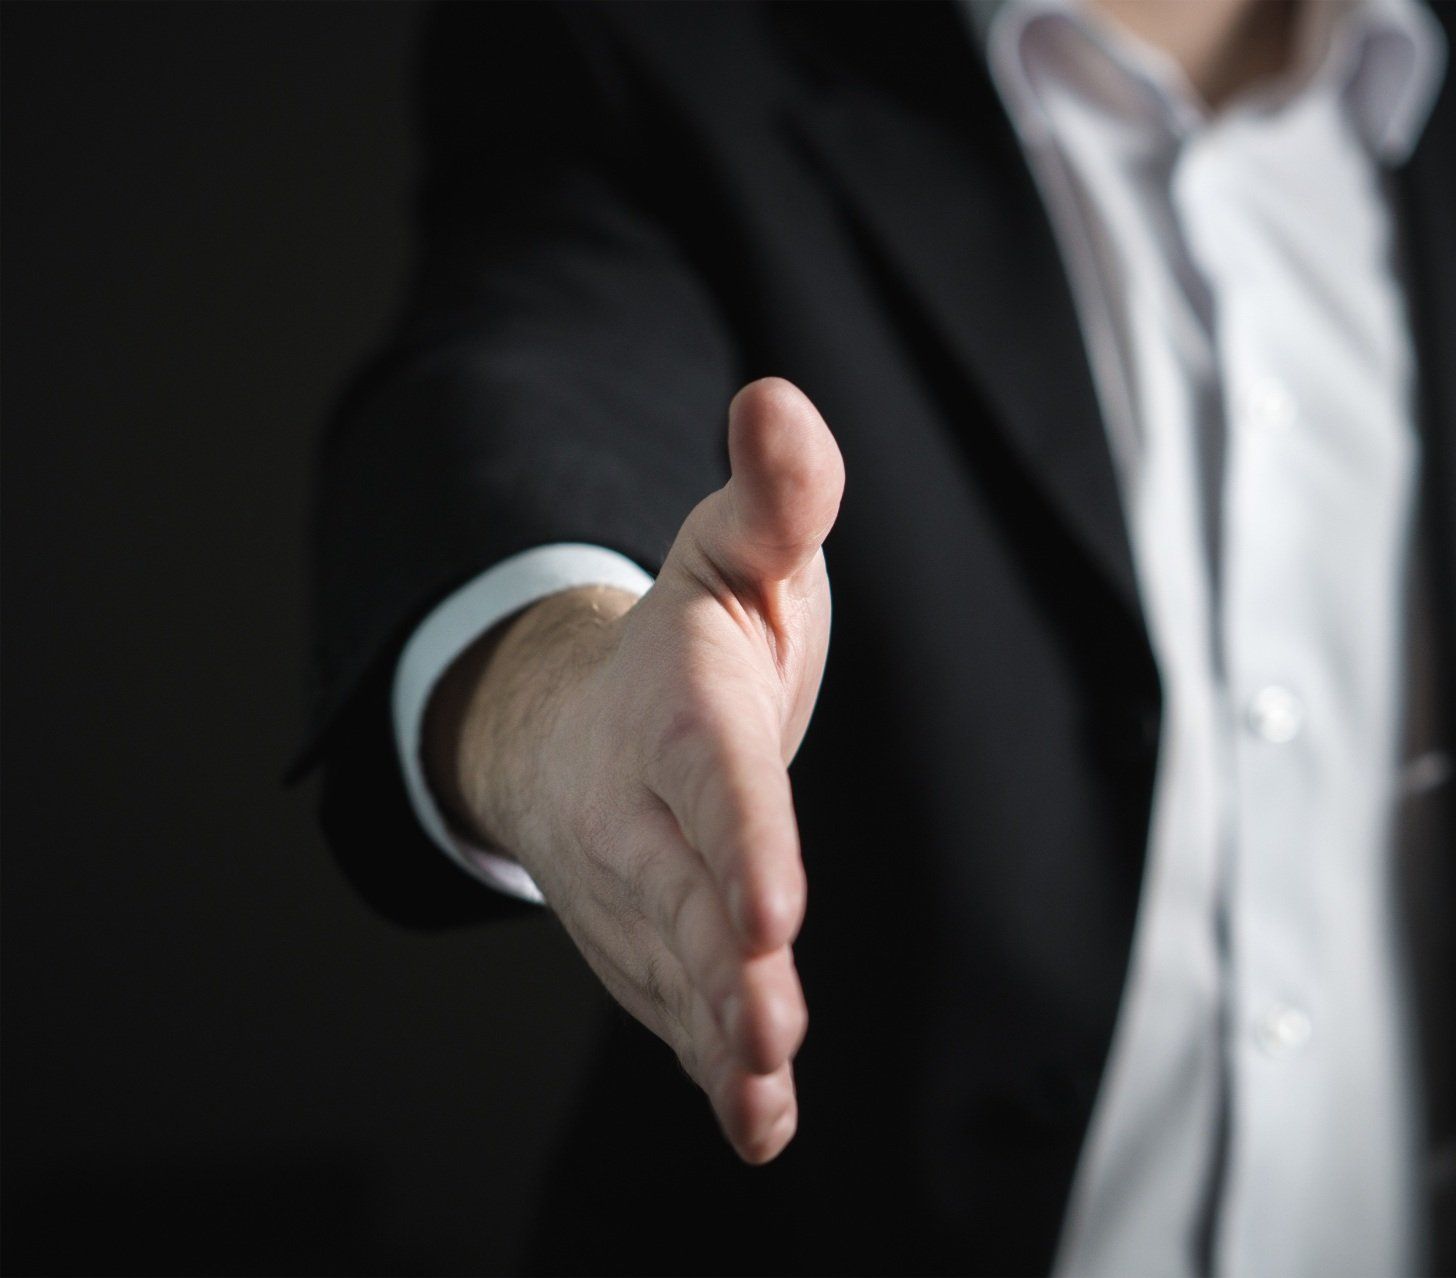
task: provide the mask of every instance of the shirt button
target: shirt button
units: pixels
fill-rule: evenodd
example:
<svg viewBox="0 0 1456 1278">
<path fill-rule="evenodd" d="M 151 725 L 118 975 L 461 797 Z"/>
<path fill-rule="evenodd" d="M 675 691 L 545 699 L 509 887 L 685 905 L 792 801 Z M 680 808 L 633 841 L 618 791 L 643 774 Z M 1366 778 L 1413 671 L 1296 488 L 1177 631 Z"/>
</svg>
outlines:
<svg viewBox="0 0 1456 1278">
<path fill-rule="evenodd" d="M 1273 744 L 1284 744 L 1298 736 L 1303 720 L 1303 707 L 1298 698 L 1287 689 L 1276 685 L 1269 685 L 1255 694 L 1248 705 L 1247 718 L 1250 729 L 1262 739 Z"/>
<path fill-rule="evenodd" d="M 1277 431 L 1287 428 L 1294 422 L 1297 412 L 1295 400 L 1285 385 L 1277 378 L 1265 377 L 1255 381 L 1247 387 L 1242 398 L 1243 413 L 1248 422 L 1259 429 Z"/>
<path fill-rule="evenodd" d="M 1312 1033 L 1312 1021 L 1304 1010 L 1288 1004 L 1276 1004 L 1259 1016 L 1254 1025 L 1254 1038 L 1259 1047 L 1268 1055 L 1277 1059 L 1294 1055 L 1306 1045 Z"/>
</svg>

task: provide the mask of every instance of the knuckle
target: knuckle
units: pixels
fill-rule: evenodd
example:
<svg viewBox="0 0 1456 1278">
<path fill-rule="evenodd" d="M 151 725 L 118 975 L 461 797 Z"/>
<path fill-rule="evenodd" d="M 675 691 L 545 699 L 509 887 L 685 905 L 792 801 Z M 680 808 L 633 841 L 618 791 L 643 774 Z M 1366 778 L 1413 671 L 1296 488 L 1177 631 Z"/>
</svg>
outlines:
<svg viewBox="0 0 1456 1278">
<path fill-rule="evenodd" d="M 664 936 L 676 951 L 682 948 L 681 943 L 685 935 L 685 921 L 693 895 L 691 879 L 686 875 L 678 875 L 663 891 L 660 923 Z"/>
<path fill-rule="evenodd" d="M 634 907 L 645 914 L 661 913 L 664 891 L 663 848 L 650 846 L 644 843 L 630 846 L 623 852 L 621 861 L 615 872 L 620 878 Z"/>
<path fill-rule="evenodd" d="M 677 705 L 666 714 L 656 733 L 654 757 L 667 763 L 680 757 L 683 747 L 703 737 L 706 731 L 706 717 L 701 707 L 691 702 L 684 702 Z"/>
<path fill-rule="evenodd" d="M 808 1013 L 804 1003 L 802 999 L 789 1006 L 781 1016 L 779 1028 L 785 1056 L 790 1057 L 796 1054 L 802 1045 L 807 1034 L 808 1026 Z"/>
<path fill-rule="evenodd" d="M 662 961 L 656 954 L 649 953 L 644 960 L 642 982 L 643 990 L 651 1006 L 660 1013 L 666 1013 L 671 1011 Z"/>
<path fill-rule="evenodd" d="M 796 935 L 804 919 L 806 896 L 801 874 L 796 876 L 776 876 L 772 879 L 762 875 L 756 882 L 743 888 L 737 895 L 737 904 L 742 924 L 752 936 L 769 939 L 777 943 L 785 942 Z"/>
<path fill-rule="evenodd" d="M 649 948 L 645 954 L 640 980 L 642 992 L 654 1016 L 664 1027 L 659 1033 L 670 1042 L 690 1042 L 693 1036 L 689 1022 L 686 987 L 679 978 L 671 959 Z"/>
<path fill-rule="evenodd" d="M 771 1006 L 753 1027 L 744 1046 L 749 1060 L 758 1074 L 776 1069 L 795 1054 L 800 1042 L 799 1021 L 797 1013 Z"/>
</svg>

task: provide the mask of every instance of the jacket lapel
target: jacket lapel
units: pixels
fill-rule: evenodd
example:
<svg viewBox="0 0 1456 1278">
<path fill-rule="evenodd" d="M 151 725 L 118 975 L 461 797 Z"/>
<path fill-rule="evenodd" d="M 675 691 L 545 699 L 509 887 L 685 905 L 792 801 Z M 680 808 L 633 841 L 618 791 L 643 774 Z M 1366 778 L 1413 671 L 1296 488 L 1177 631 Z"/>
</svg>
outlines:
<svg viewBox="0 0 1456 1278">
<path fill-rule="evenodd" d="M 810 66 L 816 92 L 793 108 L 788 123 L 854 223 L 980 397 L 1051 510 L 1130 609 L 1138 613 L 1135 577 L 1117 482 L 1068 282 L 1040 196 L 970 33 L 949 4 L 793 5 L 780 12 L 783 24 L 799 28 L 795 43 Z M 1397 176 L 1419 368 L 1426 513 L 1435 562 L 1443 654 L 1456 653 L 1456 232 L 1456 77 L 1449 77 L 1415 155 Z"/>
<path fill-rule="evenodd" d="M 1133 566 L 1117 482 L 1069 286 L 1041 199 L 970 34 L 947 5 L 812 6 L 835 17 L 803 41 L 820 65 L 819 93 L 794 111 L 789 124 L 873 252 L 878 256 L 982 400 L 1051 510 L 1133 614 L 1140 617 Z"/>
<path fill-rule="evenodd" d="M 1422 456 L 1422 528 L 1429 557 L 1430 616 L 1434 623 L 1437 730 L 1446 751 L 1456 750 L 1456 85 L 1450 72 L 1413 157 L 1395 176 L 1417 365 Z M 1456 1272 L 1456 1024 L 1450 1013 L 1450 994 L 1456 975 L 1456 945 L 1451 940 L 1456 923 L 1456 846 L 1456 795 L 1450 781 L 1424 799 L 1423 820 L 1407 821 L 1400 865 L 1409 928 L 1408 957 L 1415 979 L 1416 1021 L 1425 1082 L 1425 1113 L 1429 1144 L 1427 1217 L 1434 1226 L 1428 1267 L 1434 1272 Z M 1447 37 L 1455 34 L 1446 14 Z"/>
<path fill-rule="evenodd" d="M 1434 573 L 1433 589 L 1440 650 L 1446 669 L 1448 732 L 1456 735 L 1456 82 L 1456 75 L 1450 73 L 1412 157 L 1395 177 L 1417 365 L 1423 482 L 1422 505 Z"/>
</svg>

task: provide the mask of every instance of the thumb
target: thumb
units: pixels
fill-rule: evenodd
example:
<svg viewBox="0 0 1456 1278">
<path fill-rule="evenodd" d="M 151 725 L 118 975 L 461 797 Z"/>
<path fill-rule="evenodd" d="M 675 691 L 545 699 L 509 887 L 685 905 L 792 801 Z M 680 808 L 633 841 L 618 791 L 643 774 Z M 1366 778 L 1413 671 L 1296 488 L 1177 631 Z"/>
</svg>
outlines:
<svg viewBox="0 0 1456 1278">
<path fill-rule="evenodd" d="M 729 408 L 728 442 L 731 467 L 731 481 L 699 507 L 700 526 L 695 531 L 701 549 L 730 583 L 746 585 L 786 580 L 808 564 L 815 556 L 836 519 L 843 492 L 844 468 L 840 452 L 823 418 L 804 393 L 783 378 L 765 378 L 747 384 L 736 394 Z"/>
</svg>

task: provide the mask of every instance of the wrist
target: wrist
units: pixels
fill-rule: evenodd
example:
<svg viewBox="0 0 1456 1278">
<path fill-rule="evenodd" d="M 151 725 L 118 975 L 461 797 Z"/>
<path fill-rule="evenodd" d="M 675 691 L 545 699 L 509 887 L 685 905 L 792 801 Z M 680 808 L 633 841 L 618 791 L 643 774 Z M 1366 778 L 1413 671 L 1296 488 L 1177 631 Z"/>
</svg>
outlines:
<svg viewBox="0 0 1456 1278">
<path fill-rule="evenodd" d="M 424 719 L 423 754 L 427 779 L 449 820 L 473 841 L 519 856 L 520 849 L 537 841 L 533 827 L 549 816 L 552 764 L 557 762 L 551 743 L 553 730 L 585 681 L 616 647 L 622 617 L 637 600 L 632 593 L 607 586 L 570 589 L 539 601 L 493 628 L 455 660 L 432 694 Z"/>
</svg>

